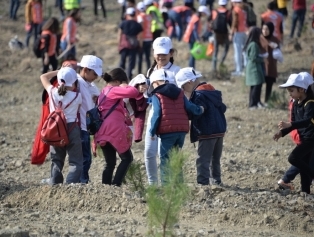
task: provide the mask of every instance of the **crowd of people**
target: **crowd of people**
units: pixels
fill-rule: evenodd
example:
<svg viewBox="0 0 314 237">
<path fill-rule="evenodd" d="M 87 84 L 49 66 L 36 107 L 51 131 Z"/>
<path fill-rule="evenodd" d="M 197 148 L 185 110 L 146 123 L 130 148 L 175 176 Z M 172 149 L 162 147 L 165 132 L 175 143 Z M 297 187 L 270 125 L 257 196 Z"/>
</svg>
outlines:
<svg viewBox="0 0 314 237">
<path fill-rule="evenodd" d="M 92 153 L 96 156 L 97 146 L 101 147 L 106 163 L 102 176 L 102 183 L 120 186 L 133 159 L 131 148 L 133 142 L 141 142 L 146 118 L 144 161 L 149 184 L 165 183 L 166 167 L 170 149 L 183 147 L 186 133 L 190 132 L 190 142 L 198 142 L 198 153 L 196 161 L 197 183 L 203 185 L 213 184 L 222 185 L 220 159 L 223 147 L 223 138 L 226 131 L 225 105 L 222 101 L 221 92 L 208 83 L 201 81 L 202 75 L 197 71 L 195 58 L 191 55 L 187 63 L 188 67 L 182 69 L 174 63 L 174 52 L 173 41 L 182 41 L 188 44 L 188 50 L 192 49 L 196 43 L 208 43 L 209 37 L 213 38 L 212 72 L 219 77 L 219 69 L 223 67 L 229 50 L 230 42 L 233 42 L 235 70 L 231 76 L 244 76 L 246 84 L 250 89 L 248 108 L 252 110 L 266 107 L 271 95 L 273 86 L 277 77 L 277 61 L 283 62 L 283 55 L 281 49 L 286 39 L 284 32 L 288 15 L 287 0 L 274 0 L 267 3 L 267 10 L 260 15 L 261 25 L 257 26 L 257 17 L 253 3 L 243 0 L 217 0 L 218 7 L 214 8 L 214 0 L 200 0 L 196 8 L 194 0 L 185 0 L 183 5 L 177 5 L 174 0 L 145 0 L 138 2 L 134 0 L 119 1 L 122 11 L 118 34 L 119 67 L 105 73 L 102 72 L 103 61 L 94 55 L 83 55 L 81 62 L 76 63 L 77 29 L 81 14 L 80 1 L 72 0 L 56 1 L 56 6 L 59 6 L 63 22 L 62 33 L 59 33 L 59 21 L 55 16 L 44 22 L 42 0 L 28 0 L 25 10 L 27 36 L 24 44 L 28 46 L 33 31 L 35 40 L 40 37 L 43 67 L 41 80 L 45 89 L 50 96 L 50 104 L 62 102 L 65 106 L 69 101 L 75 100 L 64 111 L 69 127 L 75 122 L 79 112 L 80 123 L 69 135 L 71 145 L 61 148 L 54 147 L 50 150 L 52 162 L 50 184 L 63 183 L 62 171 L 66 155 L 68 153 L 70 168 L 66 183 L 90 183 L 89 172 L 92 161 Z M 292 166 L 278 183 L 280 187 L 292 189 L 291 181 L 299 172 L 301 176 L 301 191 L 310 193 L 310 187 L 314 172 L 311 143 L 314 138 L 313 120 L 313 75 L 302 72 L 290 76 L 287 82 L 281 86 L 287 89 L 292 99 L 290 104 L 291 122 L 279 122 L 279 132 L 274 135 L 275 141 L 291 132 L 299 137 L 295 140 L 297 146 L 288 158 Z M 298 21 L 297 37 L 301 37 L 307 7 L 305 0 L 292 0 L 292 24 L 289 38 L 293 38 Z M 102 117 L 111 112 L 93 138 L 92 146 L 86 124 L 86 112 L 94 107 L 95 103 L 98 104 Z M 15 19 L 20 2 L 11 0 L 10 18 Z M 100 92 L 92 81 L 101 76 L 107 84 Z M 266 83 L 265 100 L 261 101 L 262 83 Z M 223 47 L 224 51 L 220 60 L 218 60 L 219 45 Z M 116 152 L 122 160 L 113 175 L 117 161 Z M 104 17 L 106 18 L 105 4 L 100 0 Z M 63 58 L 62 68 L 57 70 L 59 58 Z M 160 157 L 160 175 L 158 175 L 157 156 Z M 95 0 L 95 15 L 97 15 L 98 1 Z M 52 77 L 57 77 L 57 85 L 51 82 Z M 146 70 L 141 66 L 145 55 Z M 136 63 L 139 65 L 134 76 Z M 151 51 L 154 59 L 151 64 Z"/>
</svg>

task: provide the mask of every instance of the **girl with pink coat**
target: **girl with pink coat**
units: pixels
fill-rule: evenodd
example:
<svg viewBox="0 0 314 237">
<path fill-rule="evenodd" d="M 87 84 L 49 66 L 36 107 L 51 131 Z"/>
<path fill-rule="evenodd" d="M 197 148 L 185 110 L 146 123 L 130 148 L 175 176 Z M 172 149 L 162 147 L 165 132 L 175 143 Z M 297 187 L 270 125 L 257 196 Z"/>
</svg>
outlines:
<svg viewBox="0 0 314 237">
<path fill-rule="evenodd" d="M 131 151 L 132 139 L 132 131 L 126 123 L 125 110 L 123 98 L 136 98 L 147 89 L 147 85 L 141 85 L 137 88 L 122 83 L 128 80 L 126 74 L 122 68 L 116 68 L 107 73 L 104 74 L 102 78 L 106 81 L 107 85 L 103 88 L 99 97 L 100 102 L 105 95 L 106 97 L 99 106 L 99 110 L 101 111 L 101 116 L 104 117 L 112 107 L 116 105 L 115 109 L 113 110 L 103 122 L 99 130 L 94 136 L 93 149 L 93 153 L 96 157 L 96 146 L 100 145 L 104 155 L 106 164 L 102 174 L 102 183 L 111 185 L 120 186 L 125 176 L 130 165 L 133 160 L 133 156 Z M 116 153 L 118 153 L 121 159 L 121 161 L 116 171 L 114 178 L 112 179 L 114 170 L 116 165 Z"/>
</svg>

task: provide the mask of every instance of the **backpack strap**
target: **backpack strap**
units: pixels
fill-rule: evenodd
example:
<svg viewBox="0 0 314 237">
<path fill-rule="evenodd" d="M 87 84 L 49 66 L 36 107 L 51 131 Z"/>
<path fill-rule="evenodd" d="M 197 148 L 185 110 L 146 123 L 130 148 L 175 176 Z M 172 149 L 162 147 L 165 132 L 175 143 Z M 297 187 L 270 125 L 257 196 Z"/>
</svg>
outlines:
<svg viewBox="0 0 314 237">
<path fill-rule="evenodd" d="M 117 100 L 117 101 L 110 109 L 106 114 L 103 119 L 103 120 L 107 118 L 113 111 L 117 106 L 119 104 L 120 100 L 121 99 Z"/>
<path fill-rule="evenodd" d="M 68 108 L 77 97 L 78 96 L 78 92 L 76 92 L 76 94 L 73 100 L 64 107 L 64 109 Z"/>
<path fill-rule="evenodd" d="M 113 87 L 109 88 L 109 89 L 102 99 L 101 100 L 100 102 L 96 103 L 96 107 L 98 108 L 100 104 L 101 106 L 101 104 L 105 99 L 107 95 Z"/>
<path fill-rule="evenodd" d="M 306 106 L 309 102 L 314 102 L 314 100 L 308 100 L 304 105 L 305 108 Z"/>
<path fill-rule="evenodd" d="M 67 106 L 68 108 L 71 103 L 72 105 L 72 103 L 77 97 L 79 92 L 76 92 L 76 94 L 73 100 L 66 105 L 63 109 L 63 110 L 67 108 Z M 53 87 L 50 92 L 50 96 L 53 103 L 55 110 L 56 108 L 57 107 L 55 102 L 52 96 L 52 89 L 54 89 L 54 87 Z M 62 104 L 61 100 L 60 102 L 59 100 L 59 104 L 58 104 L 61 109 Z"/>
</svg>

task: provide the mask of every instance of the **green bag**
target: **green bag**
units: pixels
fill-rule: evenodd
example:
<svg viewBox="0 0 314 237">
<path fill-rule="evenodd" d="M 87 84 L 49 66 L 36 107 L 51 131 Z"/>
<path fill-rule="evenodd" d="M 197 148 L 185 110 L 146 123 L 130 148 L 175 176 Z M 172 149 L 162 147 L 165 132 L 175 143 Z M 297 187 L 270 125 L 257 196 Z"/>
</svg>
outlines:
<svg viewBox="0 0 314 237">
<path fill-rule="evenodd" d="M 194 58 L 196 60 L 207 59 L 208 57 L 206 56 L 207 46 L 201 44 L 197 42 L 196 41 L 193 45 L 193 47 L 190 51 L 190 52 Z"/>
</svg>

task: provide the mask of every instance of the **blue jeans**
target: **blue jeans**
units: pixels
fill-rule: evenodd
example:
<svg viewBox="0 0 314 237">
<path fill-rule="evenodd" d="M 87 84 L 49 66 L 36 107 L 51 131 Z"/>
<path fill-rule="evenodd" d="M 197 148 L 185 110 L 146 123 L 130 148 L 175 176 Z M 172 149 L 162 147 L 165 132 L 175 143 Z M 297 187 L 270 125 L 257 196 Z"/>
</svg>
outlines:
<svg viewBox="0 0 314 237">
<path fill-rule="evenodd" d="M 160 173 L 161 183 L 164 184 L 166 183 L 167 168 L 167 164 L 169 161 L 169 153 L 172 149 L 177 148 L 182 148 L 183 146 L 186 133 L 184 132 L 177 132 L 175 133 L 169 133 L 160 135 Z"/>
<path fill-rule="evenodd" d="M 89 170 L 91 166 L 92 162 L 91 148 L 90 141 L 90 136 L 88 132 L 83 130 L 81 130 L 81 138 L 83 157 L 83 167 L 80 179 L 81 184 L 82 183 L 87 183 L 90 181 L 89 176 Z"/>
<path fill-rule="evenodd" d="M 39 24 L 31 23 L 31 25 L 30 29 L 27 33 L 25 43 L 26 47 L 30 46 L 29 45 L 29 43 L 33 30 L 34 32 L 34 42 L 35 42 L 40 32 L 40 29 L 41 25 Z"/>
<path fill-rule="evenodd" d="M 122 49 L 120 52 L 120 60 L 119 67 L 120 67 L 125 70 L 127 75 L 130 81 L 132 78 L 132 71 L 135 67 L 136 63 L 136 57 L 138 49 L 137 48 L 135 49 Z M 128 66 L 126 69 L 126 60 L 128 57 Z"/>
<path fill-rule="evenodd" d="M 142 72 L 142 67 L 143 55 L 145 55 L 145 59 L 147 68 L 146 72 L 150 67 L 151 63 L 150 62 L 150 57 L 151 51 L 152 41 L 143 41 L 143 46 L 141 50 L 139 51 L 138 56 L 138 74 L 141 74 Z"/>
<path fill-rule="evenodd" d="M 294 37 L 294 33 L 297 23 L 297 21 L 299 21 L 299 25 L 297 35 L 297 37 L 300 37 L 301 35 L 304 23 L 306 11 L 306 9 L 299 9 L 294 11 L 292 17 L 292 23 L 290 35 L 290 38 L 292 38 Z"/>
<path fill-rule="evenodd" d="M 246 41 L 246 36 L 245 32 L 236 32 L 234 35 L 233 39 L 234 51 L 234 59 L 236 67 L 236 72 L 241 72 L 246 65 L 246 55 L 244 51 L 243 53 L 243 49 Z"/>
<path fill-rule="evenodd" d="M 10 19 L 14 19 L 14 20 L 16 19 L 16 15 L 20 5 L 20 0 L 11 0 L 10 3 L 10 9 L 9 11 Z"/>
<path fill-rule="evenodd" d="M 73 46 L 64 56 L 63 58 L 65 58 L 69 55 L 73 55 L 71 56 L 76 57 L 76 46 Z M 61 41 L 60 44 L 61 51 L 64 51 L 67 47 L 67 41 Z"/>
<path fill-rule="evenodd" d="M 172 33 L 170 37 L 171 39 L 176 37 L 179 40 L 177 41 L 181 41 L 183 34 L 183 26 L 182 19 L 179 13 L 176 12 L 172 10 L 169 10 L 168 12 L 168 16 L 171 21 L 176 24 L 173 25 L 173 29 Z"/>
<path fill-rule="evenodd" d="M 195 59 L 190 52 L 189 63 L 188 62 L 189 67 L 191 67 L 195 68 Z M 193 41 L 194 42 L 190 42 L 189 45 L 189 49 L 191 50 L 192 49 L 195 42 Z"/>
</svg>

